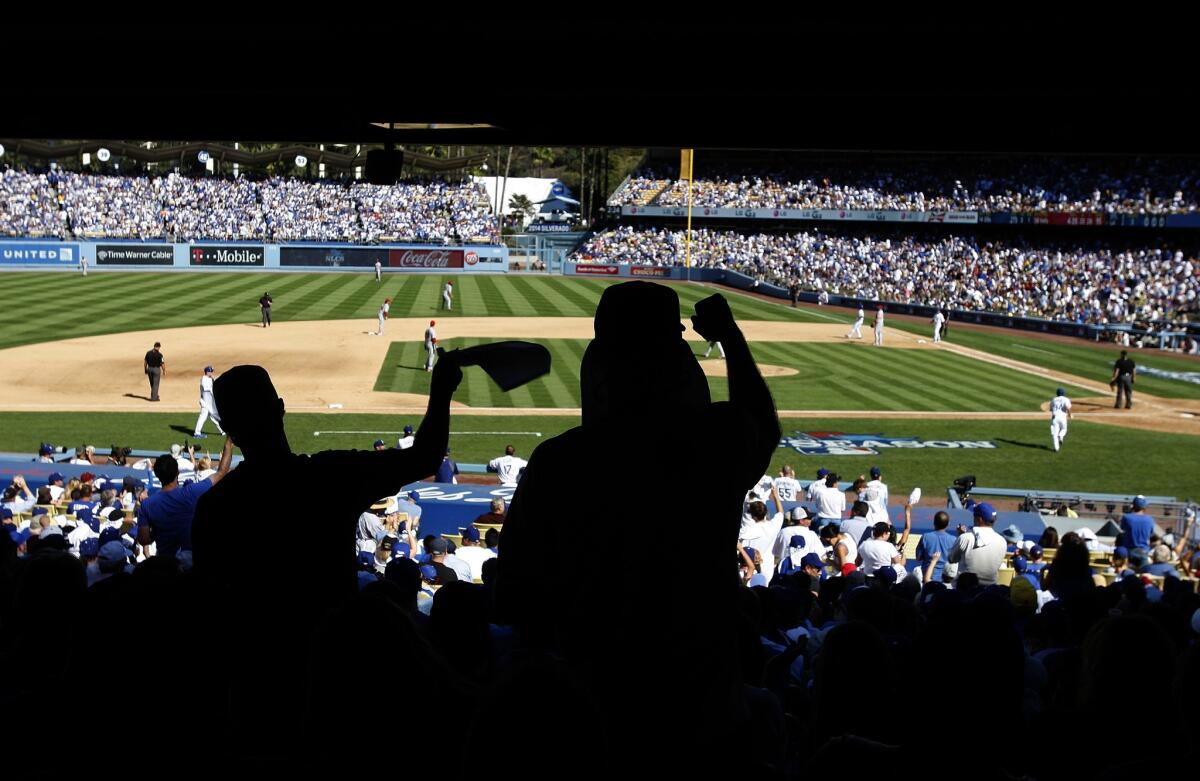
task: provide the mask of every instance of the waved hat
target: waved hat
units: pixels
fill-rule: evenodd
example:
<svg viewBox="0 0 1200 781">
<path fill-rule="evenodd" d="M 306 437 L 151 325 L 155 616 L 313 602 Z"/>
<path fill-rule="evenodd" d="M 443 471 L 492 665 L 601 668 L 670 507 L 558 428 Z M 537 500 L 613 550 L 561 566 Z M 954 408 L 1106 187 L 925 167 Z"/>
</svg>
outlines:
<svg viewBox="0 0 1200 781">
<path fill-rule="evenodd" d="M 1005 540 L 1011 543 L 1018 543 L 1024 540 L 1023 532 L 1014 524 L 1012 524 L 1007 527 L 1001 533 Z"/>
<path fill-rule="evenodd" d="M 437 568 L 432 565 L 427 564 L 420 566 L 420 573 L 423 579 L 432 582 L 437 580 L 438 574 Z"/>
</svg>

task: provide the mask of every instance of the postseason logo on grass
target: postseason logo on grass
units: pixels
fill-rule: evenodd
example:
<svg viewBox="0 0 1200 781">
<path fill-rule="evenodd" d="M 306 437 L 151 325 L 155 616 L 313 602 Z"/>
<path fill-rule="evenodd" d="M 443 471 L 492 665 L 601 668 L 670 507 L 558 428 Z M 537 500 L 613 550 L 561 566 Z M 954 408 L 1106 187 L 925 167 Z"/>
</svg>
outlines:
<svg viewBox="0 0 1200 781">
<path fill-rule="evenodd" d="M 967 440 L 922 440 L 916 437 L 888 437 L 877 434 L 850 434 L 824 431 L 808 432 L 796 431 L 793 435 L 782 438 L 779 447 L 788 447 L 804 455 L 878 455 L 883 449 L 997 449 L 993 441 Z"/>
</svg>

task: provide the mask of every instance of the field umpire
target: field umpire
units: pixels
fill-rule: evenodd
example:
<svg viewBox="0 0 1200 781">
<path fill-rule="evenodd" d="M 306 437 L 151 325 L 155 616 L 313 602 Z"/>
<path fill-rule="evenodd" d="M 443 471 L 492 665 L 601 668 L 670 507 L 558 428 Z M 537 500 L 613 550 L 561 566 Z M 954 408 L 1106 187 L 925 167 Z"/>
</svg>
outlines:
<svg viewBox="0 0 1200 781">
<path fill-rule="evenodd" d="M 1122 394 L 1125 399 L 1124 408 L 1129 409 L 1132 405 L 1132 388 L 1135 381 L 1136 367 L 1135 362 L 1127 357 L 1127 351 L 1122 350 L 1118 360 L 1114 363 L 1113 374 L 1110 380 L 1110 388 L 1115 388 L 1116 392 L 1115 408 L 1121 407 Z"/>
<path fill-rule="evenodd" d="M 150 401 L 160 401 L 158 391 L 161 378 L 165 373 L 165 359 L 160 351 L 161 343 L 155 342 L 153 348 L 147 352 L 144 358 L 144 371 L 148 378 L 150 386 Z"/>
</svg>

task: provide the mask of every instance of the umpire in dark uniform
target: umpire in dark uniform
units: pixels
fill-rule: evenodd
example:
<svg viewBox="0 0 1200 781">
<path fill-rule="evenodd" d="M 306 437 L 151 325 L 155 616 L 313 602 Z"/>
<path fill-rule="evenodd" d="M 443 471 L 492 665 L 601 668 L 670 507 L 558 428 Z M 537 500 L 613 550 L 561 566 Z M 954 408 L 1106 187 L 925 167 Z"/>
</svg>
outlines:
<svg viewBox="0 0 1200 781">
<path fill-rule="evenodd" d="M 151 396 L 150 401 L 160 401 L 158 391 L 161 378 L 165 373 L 165 359 L 160 351 L 161 343 L 155 342 L 153 348 L 146 353 L 144 360 L 144 370 L 149 380 Z"/>
<path fill-rule="evenodd" d="M 1132 405 L 1132 388 L 1135 380 L 1136 368 L 1135 362 L 1127 357 L 1127 351 L 1122 350 L 1119 358 L 1114 364 L 1113 374 L 1110 383 L 1110 387 L 1115 387 L 1117 397 L 1113 408 L 1120 408 L 1123 394 L 1125 399 L 1125 408 L 1129 409 Z"/>
</svg>

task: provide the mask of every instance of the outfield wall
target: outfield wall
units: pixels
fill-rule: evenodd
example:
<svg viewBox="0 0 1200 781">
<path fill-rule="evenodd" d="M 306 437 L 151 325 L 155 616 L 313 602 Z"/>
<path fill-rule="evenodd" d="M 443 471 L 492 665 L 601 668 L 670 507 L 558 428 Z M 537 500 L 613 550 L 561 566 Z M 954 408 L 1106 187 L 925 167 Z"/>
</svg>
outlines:
<svg viewBox="0 0 1200 781">
<path fill-rule="evenodd" d="M 707 268 L 658 267 L 626 264 L 568 262 L 563 265 L 563 275 L 613 279 L 684 280 L 714 283 L 790 301 L 790 294 L 787 289 L 759 281 L 737 271 Z M 1131 327 L 1094 325 L 1007 315 L 1003 313 L 967 310 L 948 310 L 951 331 L 955 323 L 969 323 L 1011 328 L 1028 331 L 1066 335 L 1095 340 L 1100 340 L 1108 330 L 1132 330 Z M 826 305 L 856 309 L 860 304 L 869 312 L 882 303 L 888 313 L 931 318 L 939 308 L 926 305 L 858 298 L 830 294 Z M 810 304 L 818 304 L 816 292 L 801 291 L 799 301 Z M 1200 336 L 1200 322 L 1186 325 L 1187 333 Z"/>
<path fill-rule="evenodd" d="M 508 247 L 493 245 L 472 245 L 450 246 L 423 244 L 385 244 L 368 246 L 342 243 L 300 243 L 268 244 L 256 242 L 206 242 L 180 243 L 118 240 L 76 241 L 0 239 L 0 269 L 77 270 L 82 257 L 88 258 L 90 269 L 215 271 L 281 269 L 300 271 L 327 270 L 372 270 L 377 260 L 388 272 L 419 272 L 458 273 L 507 272 L 509 263 Z"/>
</svg>

